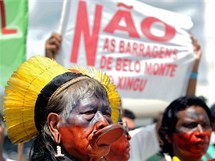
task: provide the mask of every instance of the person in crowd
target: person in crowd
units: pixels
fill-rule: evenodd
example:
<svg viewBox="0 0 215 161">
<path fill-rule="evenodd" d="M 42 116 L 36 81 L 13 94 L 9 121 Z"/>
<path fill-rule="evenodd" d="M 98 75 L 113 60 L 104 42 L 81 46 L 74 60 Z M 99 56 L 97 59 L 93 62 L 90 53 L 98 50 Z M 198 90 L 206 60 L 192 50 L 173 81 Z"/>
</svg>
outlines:
<svg viewBox="0 0 215 161">
<path fill-rule="evenodd" d="M 117 160 L 124 161 L 128 161 L 128 160 L 130 157 L 129 150 L 130 152 L 130 146 L 129 141 L 131 138 L 131 137 L 126 129 L 123 135 L 122 135 L 120 139 L 119 139 L 115 142 L 111 144 L 110 151 L 106 156 L 101 159 L 102 160 L 119 161 Z M 55 33 L 52 33 L 52 34 L 46 42 L 45 48 L 46 50 L 46 56 L 50 58 L 55 58 L 55 56 L 59 50 L 62 42 L 62 38 L 59 34 Z M 127 122 L 127 124 L 128 128 L 133 129 L 135 128 L 135 124 L 134 122 L 135 116 L 133 112 L 129 110 L 125 109 L 124 109 L 120 112 L 123 113 L 119 116 L 120 122 Z"/>
<path fill-rule="evenodd" d="M 161 151 L 164 155 L 166 161 L 170 160 L 177 161 L 201 161 L 202 156 L 206 153 L 210 142 L 210 138 L 212 130 L 211 127 L 211 112 L 207 105 L 202 99 L 195 96 L 185 96 L 177 99 L 170 103 L 168 107 L 165 109 L 159 131 L 159 135 L 162 141 L 161 147 Z"/>
<path fill-rule="evenodd" d="M 119 115 L 120 99 L 118 93 L 107 75 L 92 69 L 87 70 L 79 68 L 71 70 L 66 69 L 54 61 L 46 57 L 38 56 L 34 56 L 22 64 L 13 74 L 9 80 L 5 91 L 4 108 L 4 115 L 9 137 L 14 144 L 18 143 L 25 142 L 35 137 L 31 150 L 29 160 L 34 161 L 58 161 L 62 160 L 71 161 L 95 161 L 100 160 L 109 153 L 111 144 L 117 140 L 123 135 L 124 129 L 120 124 L 116 124 Z"/>
<path fill-rule="evenodd" d="M 127 122 L 128 128 L 130 130 L 136 129 L 134 128 L 136 127 L 135 122 L 136 116 L 135 115 L 132 111 L 127 109 L 123 109 L 122 114 L 123 112 L 122 116 L 122 120 L 123 122 Z"/>
</svg>

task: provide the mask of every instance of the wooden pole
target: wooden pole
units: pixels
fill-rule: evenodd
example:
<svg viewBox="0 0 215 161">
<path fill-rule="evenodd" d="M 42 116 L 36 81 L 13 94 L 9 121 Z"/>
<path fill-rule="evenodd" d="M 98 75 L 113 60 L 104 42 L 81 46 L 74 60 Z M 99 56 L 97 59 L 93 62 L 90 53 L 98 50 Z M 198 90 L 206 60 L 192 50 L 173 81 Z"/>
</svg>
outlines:
<svg viewBox="0 0 215 161">
<path fill-rule="evenodd" d="M 18 144 L 18 161 L 23 161 L 23 145 L 24 147 L 23 143 L 19 143 L 21 144 Z"/>
<path fill-rule="evenodd" d="M 59 30 L 58 33 L 62 35 L 63 34 L 63 30 L 66 22 L 65 18 L 67 17 L 65 16 L 68 11 L 68 0 L 63 0 L 63 4 L 61 14 L 60 22 L 59 26 Z"/>
</svg>

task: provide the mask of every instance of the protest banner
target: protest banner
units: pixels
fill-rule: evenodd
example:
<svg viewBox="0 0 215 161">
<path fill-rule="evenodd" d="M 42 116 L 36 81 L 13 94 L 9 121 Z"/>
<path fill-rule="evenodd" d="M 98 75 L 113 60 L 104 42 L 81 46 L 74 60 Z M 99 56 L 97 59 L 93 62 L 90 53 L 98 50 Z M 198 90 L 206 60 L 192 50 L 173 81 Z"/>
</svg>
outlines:
<svg viewBox="0 0 215 161">
<path fill-rule="evenodd" d="M 57 61 L 67 67 L 74 64 L 78 64 L 84 66 L 93 66 L 107 73 L 115 83 L 120 94 L 124 98 L 154 99 L 171 100 L 185 93 L 194 58 L 191 39 L 188 32 L 192 27 L 192 22 L 189 17 L 157 8 L 145 4 L 139 1 L 134 0 L 125 2 L 121 0 L 113 1 L 108 0 L 98 1 L 67 1 L 66 10 L 63 15 L 64 21 L 63 26 L 59 26 L 60 22 L 63 5 L 63 1 L 56 0 L 50 1 L 37 1 L 29 0 L 28 26 L 27 47 L 27 57 L 40 54 L 44 55 L 45 41 L 52 33 L 60 28 L 63 37 L 63 41 L 60 53 L 58 54 Z"/>
<path fill-rule="evenodd" d="M 66 10 L 63 11 L 64 26 L 60 26 L 62 31 L 63 41 L 61 50 L 57 57 L 57 61 L 67 67 L 74 64 L 78 64 L 84 66 L 93 66 L 104 71 L 109 75 L 116 85 L 118 90 L 123 98 L 137 98 L 171 100 L 181 95 L 185 94 L 194 56 L 190 36 L 188 32 L 192 26 L 192 22 L 189 17 L 153 7 L 137 1 L 121 1 L 72 1 L 68 2 Z"/>
</svg>

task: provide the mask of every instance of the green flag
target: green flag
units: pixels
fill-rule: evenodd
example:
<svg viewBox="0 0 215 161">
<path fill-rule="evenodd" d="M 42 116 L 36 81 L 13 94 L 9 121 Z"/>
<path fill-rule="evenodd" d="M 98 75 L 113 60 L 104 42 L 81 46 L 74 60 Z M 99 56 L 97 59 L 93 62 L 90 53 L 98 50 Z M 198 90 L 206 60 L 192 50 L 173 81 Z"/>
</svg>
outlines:
<svg viewBox="0 0 215 161">
<path fill-rule="evenodd" d="M 27 0 L 0 0 L 0 54 L 0 87 L 3 88 L 6 84 L 7 81 L 11 75 L 24 60 L 25 62 L 26 49 L 25 44 L 26 44 L 27 22 Z"/>
</svg>

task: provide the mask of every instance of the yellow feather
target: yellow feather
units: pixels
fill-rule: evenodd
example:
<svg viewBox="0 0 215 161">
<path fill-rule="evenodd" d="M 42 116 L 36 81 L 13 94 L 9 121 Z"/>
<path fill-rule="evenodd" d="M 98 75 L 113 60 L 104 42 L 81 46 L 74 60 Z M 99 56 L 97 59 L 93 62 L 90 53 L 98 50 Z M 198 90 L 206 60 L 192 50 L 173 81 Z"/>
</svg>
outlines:
<svg viewBox="0 0 215 161">
<path fill-rule="evenodd" d="M 8 82 L 8 85 L 5 90 L 4 107 L 3 114 L 4 112 L 4 118 L 8 132 L 9 137 L 13 143 L 19 143 L 27 141 L 38 134 L 38 132 L 35 126 L 34 119 L 34 108 L 38 95 L 45 85 L 49 83 L 56 76 L 69 71 L 65 68 L 61 66 L 54 61 L 48 58 L 40 56 L 36 56 L 31 58 L 27 61 L 22 64 L 12 75 Z M 52 70 L 53 67 L 56 70 Z"/>
</svg>

